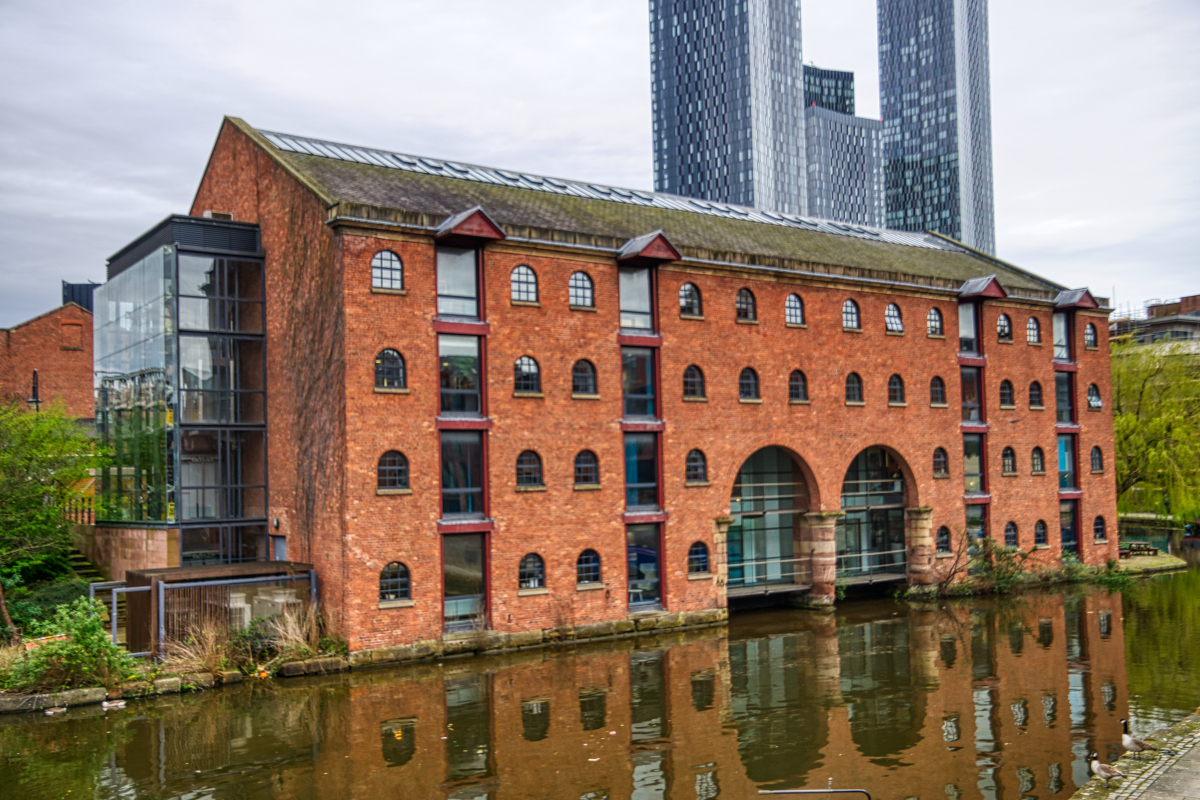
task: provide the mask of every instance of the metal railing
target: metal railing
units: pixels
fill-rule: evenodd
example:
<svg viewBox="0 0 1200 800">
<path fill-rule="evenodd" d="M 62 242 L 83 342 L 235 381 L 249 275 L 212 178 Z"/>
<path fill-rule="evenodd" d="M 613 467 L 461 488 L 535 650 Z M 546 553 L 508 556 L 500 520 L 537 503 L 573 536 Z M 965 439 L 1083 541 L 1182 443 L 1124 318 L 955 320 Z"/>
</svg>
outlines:
<svg viewBox="0 0 1200 800">
<path fill-rule="evenodd" d="M 754 569 L 761 565 L 767 567 L 782 565 L 793 565 L 786 568 L 780 568 L 780 575 L 773 577 L 766 577 L 755 574 L 748 581 L 746 575 L 737 579 L 730 577 L 727 584 L 731 588 L 740 588 L 768 584 L 784 584 L 793 582 L 797 572 L 794 564 L 810 564 L 810 557 L 806 555 L 783 558 L 772 558 L 743 561 L 729 561 L 727 565 L 730 574 L 736 569 L 744 570 L 748 567 Z"/>
<path fill-rule="evenodd" d="M 904 574 L 907 569 L 906 556 L 907 552 L 904 548 L 886 551 L 868 551 L 857 553 L 838 554 L 836 573 L 838 577 L 854 577 L 871 576 L 881 574 Z M 885 564 L 876 560 L 886 556 L 899 558 L 889 558 Z"/>
<path fill-rule="evenodd" d="M 106 581 L 106 582 L 89 583 L 89 599 L 95 599 L 96 590 L 102 591 L 106 590 L 110 591 L 110 619 L 112 644 L 120 646 L 117 624 L 118 614 L 118 594 L 149 592 L 150 586 L 136 587 L 127 587 L 126 581 Z M 150 651 L 143 651 L 129 654 L 135 657 L 145 657 L 150 655 Z M 128 618 L 125 626 L 128 631 Z"/>
</svg>

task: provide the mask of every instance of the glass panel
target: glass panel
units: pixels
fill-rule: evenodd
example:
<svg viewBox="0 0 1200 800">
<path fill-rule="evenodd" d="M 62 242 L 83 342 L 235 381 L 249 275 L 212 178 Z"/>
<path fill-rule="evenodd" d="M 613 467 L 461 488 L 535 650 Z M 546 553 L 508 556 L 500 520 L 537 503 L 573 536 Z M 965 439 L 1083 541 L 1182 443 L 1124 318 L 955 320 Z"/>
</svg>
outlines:
<svg viewBox="0 0 1200 800">
<path fill-rule="evenodd" d="M 666 696 L 664 657 L 662 651 L 634 653 L 630 655 L 631 737 L 632 742 L 643 742 L 661 739 L 667 735 Z"/>
<path fill-rule="evenodd" d="M 1058 455 L 1059 489 L 1077 489 L 1074 461 L 1074 435 L 1058 435 Z"/>
<path fill-rule="evenodd" d="M 1077 501 L 1072 500 L 1060 501 L 1060 520 L 1062 549 L 1064 553 L 1078 554 L 1078 534 Z"/>
<path fill-rule="evenodd" d="M 483 474 L 482 433 L 475 431 L 446 431 L 441 434 L 442 458 L 442 505 L 443 517 L 460 516 L 482 516 L 482 480 Z"/>
<path fill-rule="evenodd" d="M 983 485 L 982 476 L 983 472 L 982 435 L 964 435 L 964 467 L 965 489 L 966 493 L 979 493 L 983 491 Z"/>
<path fill-rule="evenodd" d="M 445 684 L 446 718 L 447 731 L 452 732 L 446 739 L 446 757 L 447 781 L 452 782 L 489 777 L 493 773 L 490 755 L 491 744 L 490 723 L 491 717 L 488 678 L 484 676 L 472 676 L 447 680 Z"/>
<path fill-rule="evenodd" d="M 477 318 L 478 313 L 476 274 L 476 251 L 472 249 L 448 248 L 437 248 L 437 268 L 438 314 L 443 315 Z"/>
<path fill-rule="evenodd" d="M 837 545 L 837 570 L 839 575 L 855 576 L 883 573 L 903 573 L 906 568 L 904 512 L 904 480 L 898 465 L 889 452 L 882 448 L 873 447 L 861 452 L 852 463 L 845 476 L 842 489 L 841 504 L 846 513 L 838 522 L 835 533 Z"/>
<path fill-rule="evenodd" d="M 483 603 L 484 593 L 484 534 L 455 534 L 442 536 L 444 579 L 444 614 L 446 630 L 482 630 L 486 628 Z"/>
<path fill-rule="evenodd" d="M 1068 322 L 1068 317 L 1066 313 L 1058 312 L 1053 315 L 1054 358 L 1061 360 L 1070 360 L 1070 348 Z"/>
<path fill-rule="evenodd" d="M 985 537 L 987 533 L 987 506 L 980 504 L 978 505 L 970 505 L 966 507 L 966 532 L 969 539 L 976 539 Z"/>
<path fill-rule="evenodd" d="M 479 338 L 470 336 L 438 335 L 441 396 L 440 410 L 445 413 L 470 414 L 480 414 Z"/>
<path fill-rule="evenodd" d="M 977 339 L 976 310 L 974 304 L 970 303 L 959 304 L 959 326 L 960 352 L 977 353 Z"/>
<path fill-rule="evenodd" d="M 962 367 L 960 371 L 962 392 L 962 421 L 981 421 L 981 397 L 980 372 L 978 368 L 972 367 Z"/>
<path fill-rule="evenodd" d="M 658 603 L 660 599 L 660 555 L 659 532 L 657 525 L 638 525 L 627 527 L 627 552 L 629 601 L 631 605 L 637 604 Z"/>
<path fill-rule="evenodd" d="M 631 433 L 625 435 L 626 504 L 628 508 L 657 508 L 657 436 L 653 433 Z"/>
<path fill-rule="evenodd" d="M 1074 422 L 1073 395 L 1071 374 L 1063 372 L 1057 372 L 1055 378 L 1057 422 Z"/>
<path fill-rule="evenodd" d="M 622 349 L 622 374 L 625 417 L 655 417 L 654 397 L 653 352 L 650 348 L 635 348 L 627 347 Z"/>
<path fill-rule="evenodd" d="M 621 269 L 619 273 L 620 307 L 620 324 L 621 328 L 644 329 L 652 329 L 651 277 L 649 268 Z"/>
</svg>

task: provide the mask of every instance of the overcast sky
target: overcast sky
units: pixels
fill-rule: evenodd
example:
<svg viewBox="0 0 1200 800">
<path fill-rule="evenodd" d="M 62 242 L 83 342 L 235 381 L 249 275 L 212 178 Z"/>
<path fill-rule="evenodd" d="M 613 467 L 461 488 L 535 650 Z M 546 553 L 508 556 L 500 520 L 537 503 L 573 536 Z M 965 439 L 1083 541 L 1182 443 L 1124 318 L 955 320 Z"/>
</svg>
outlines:
<svg viewBox="0 0 1200 800">
<path fill-rule="evenodd" d="M 61 281 L 103 280 L 105 257 L 169 213 L 187 211 L 223 115 L 238 115 L 257 127 L 524 171 L 652 189 L 647 0 L 531 0 L 230 2 L 0 0 L 0 317 L 0 328 L 22 321 L 58 305 Z M 993 0 L 990 11 L 993 138 L 998 255 L 1068 286 L 1087 286 L 1124 304 L 1200 292 L 1200 1 L 1194 0 Z M 803 0 L 804 60 L 855 72 L 859 115 L 878 117 L 875 0 Z"/>
</svg>

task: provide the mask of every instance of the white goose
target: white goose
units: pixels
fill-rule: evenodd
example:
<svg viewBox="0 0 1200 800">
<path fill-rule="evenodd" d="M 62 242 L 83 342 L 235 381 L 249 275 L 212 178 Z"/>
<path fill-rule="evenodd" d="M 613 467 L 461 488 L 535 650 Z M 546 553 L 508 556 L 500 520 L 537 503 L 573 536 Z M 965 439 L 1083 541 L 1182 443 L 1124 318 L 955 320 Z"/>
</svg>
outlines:
<svg viewBox="0 0 1200 800">
<path fill-rule="evenodd" d="M 1158 751 L 1158 748 L 1146 742 L 1131 735 L 1129 731 L 1128 721 L 1124 718 L 1119 721 L 1123 725 L 1122 744 L 1127 751 L 1134 753 L 1136 757 L 1140 759 L 1141 753 L 1149 751 Z"/>
<path fill-rule="evenodd" d="M 1093 774 L 1104 781 L 1106 788 L 1109 786 L 1109 780 L 1128 777 L 1123 773 L 1111 765 L 1101 763 L 1097 753 L 1093 751 L 1089 755 L 1090 763 Z"/>
</svg>

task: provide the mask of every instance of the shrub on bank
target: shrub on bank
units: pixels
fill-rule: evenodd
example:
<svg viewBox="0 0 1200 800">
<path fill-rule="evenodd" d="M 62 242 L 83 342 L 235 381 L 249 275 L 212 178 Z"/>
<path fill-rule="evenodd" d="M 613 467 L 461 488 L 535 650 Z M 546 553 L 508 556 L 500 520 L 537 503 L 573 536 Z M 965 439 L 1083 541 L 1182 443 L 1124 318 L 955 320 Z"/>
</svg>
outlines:
<svg viewBox="0 0 1200 800">
<path fill-rule="evenodd" d="M 34 692 L 104 686 L 111 687 L 137 674 L 140 664 L 112 641 L 105 625 L 105 608 L 98 601 L 80 598 L 68 605 L 60 606 L 51 618 L 34 626 L 27 644 L 31 649 L 13 658 L 0 674 L 0 682 L 7 691 Z"/>
</svg>

